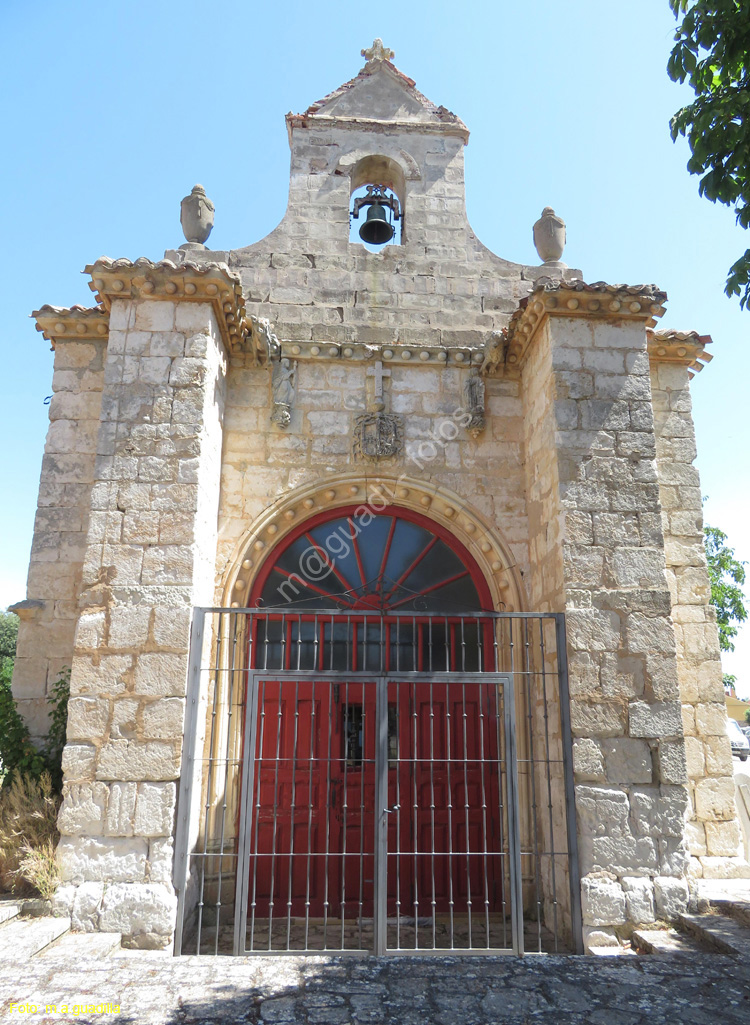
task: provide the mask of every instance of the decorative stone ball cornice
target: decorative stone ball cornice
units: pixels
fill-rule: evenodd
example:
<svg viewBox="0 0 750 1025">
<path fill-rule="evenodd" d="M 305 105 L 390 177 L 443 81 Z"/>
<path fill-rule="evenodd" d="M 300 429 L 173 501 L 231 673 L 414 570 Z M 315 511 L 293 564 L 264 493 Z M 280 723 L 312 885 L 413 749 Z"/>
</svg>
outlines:
<svg viewBox="0 0 750 1025">
<path fill-rule="evenodd" d="M 695 331 L 679 331 L 667 329 L 655 330 L 649 329 L 647 333 L 648 354 L 651 362 L 662 363 L 674 363 L 687 366 L 691 377 L 702 370 L 704 365 L 712 360 L 713 356 L 706 351 L 706 346 L 713 343 L 710 335 L 701 335 Z"/>
<path fill-rule="evenodd" d="M 135 260 L 102 258 L 85 268 L 85 272 L 91 274 L 92 280 L 89 286 L 108 312 L 114 299 L 163 300 L 178 302 L 209 302 L 212 306 L 225 344 L 230 352 L 250 352 L 255 362 L 263 363 L 268 361 L 270 340 L 273 336 L 269 325 L 247 316 L 240 278 L 223 263 L 208 262 L 199 264 L 188 261 L 177 265 L 168 259 L 155 263 L 145 258 Z"/>
<path fill-rule="evenodd" d="M 466 366 L 482 364 L 485 352 L 476 345 L 422 346 L 404 342 L 394 342 L 378 345 L 356 342 L 343 343 L 320 340 L 303 340 L 289 341 L 281 340 L 281 357 L 304 361 L 336 361 L 356 363 L 369 360 L 381 360 L 387 363 L 408 366 Z"/>
<path fill-rule="evenodd" d="M 42 333 L 44 338 L 50 342 L 53 351 L 59 342 L 67 340 L 88 340 L 95 339 L 106 341 L 109 330 L 109 312 L 100 306 L 91 308 L 75 305 L 69 308 L 46 305 L 30 314 L 36 321 L 36 329 Z"/>
<path fill-rule="evenodd" d="M 505 330 L 492 335 L 485 348 L 486 357 L 483 372 L 489 376 L 520 367 L 525 359 L 530 342 L 546 317 L 566 316 L 620 322 L 624 320 L 640 320 L 648 327 L 653 327 L 657 318 L 663 315 L 667 294 L 653 285 L 641 285 L 631 286 L 601 282 L 589 284 L 581 280 L 561 281 L 557 279 L 539 278 L 529 296 L 523 298 Z"/>
</svg>

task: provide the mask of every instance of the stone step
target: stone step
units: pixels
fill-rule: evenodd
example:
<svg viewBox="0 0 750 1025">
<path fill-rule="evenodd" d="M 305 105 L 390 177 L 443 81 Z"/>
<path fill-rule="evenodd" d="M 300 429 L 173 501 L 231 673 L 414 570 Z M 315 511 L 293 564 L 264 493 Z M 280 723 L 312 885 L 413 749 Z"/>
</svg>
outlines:
<svg viewBox="0 0 750 1025">
<path fill-rule="evenodd" d="M 632 948 L 615 945 L 611 946 L 597 945 L 589 946 L 588 954 L 600 957 L 612 957 L 631 956 L 636 953 Z"/>
<path fill-rule="evenodd" d="M 73 932 L 69 931 L 41 951 L 38 956 L 50 958 L 88 958 L 101 959 L 109 957 L 114 951 L 120 947 L 121 933 L 93 933 Z"/>
<path fill-rule="evenodd" d="M 117 959 L 122 958 L 128 959 L 133 958 L 146 958 L 150 960 L 155 959 L 173 958 L 173 954 L 171 946 L 161 949 L 151 949 L 125 948 L 119 945 L 110 952 L 109 957 Z"/>
<path fill-rule="evenodd" d="M 26 960 L 38 953 L 70 929 L 70 919 L 64 918 L 43 917 L 32 919 L 15 919 L 5 924 L 0 931 L 0 964 L 7 960 L 11 961 Z"/>
<path fill-rule="evenodd" d="M 2 901 L 4 902 L 0 902 L 0 924 L 6 923 L 19 915 L 20 909 L 18 904 Z"/>
<path fill-rule="evenodd" d="M 20 912 L 23 917 L 52 917 L 52 902 L 46 899 L 37 897 L 25 898 L 19 901 L 20 905 Z"/>
<path fill-rule="evenodd" d="M 702 952 L 704 949 L 699 942 L 688 935 L 680 933 L 672 929 L 638 929 L 632 933 L 632 944 L 640 952 L 658 955 L 671 955 L 677 953 L 686 953 L 693 954 Z"/>
<path fill-rule="evenodd" d="M 710 905 L 713 910 L 721 914 L 734 919 L 744 927 L 750 929 L 750 901 L 741 899 L 725 898 L 712 898 L 710 900 Z"/>
<path fill-rule="evenodd" d="M 684 913 L 677 916 L 676 923 L 680 929 L 688 933 L 705 946 L 722 953 L 741 958 L 750 962 L 750 931 L 732 918 L 720 914 L 698 915 Z"/>
</svg>

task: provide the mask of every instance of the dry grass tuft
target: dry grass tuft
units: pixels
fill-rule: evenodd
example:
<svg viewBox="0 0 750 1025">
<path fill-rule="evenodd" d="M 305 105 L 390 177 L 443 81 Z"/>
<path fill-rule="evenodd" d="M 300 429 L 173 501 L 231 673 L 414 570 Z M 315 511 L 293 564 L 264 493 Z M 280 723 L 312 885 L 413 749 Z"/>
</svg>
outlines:
<svg viewBox="0 0 750 1025">
<path fill-rule="evenodd" d="M 54 791 L 50 774 L 44 771 L 38 781 L 28 774 L 16 776 L 11 784 L 0 790 L 0 888 L 17 893 L 37 892 L 44 897 L 51 897 L 59 879 L 55 857 L 55 850 L 59 836 L 56 823 L 61 798 Z"/>
</svg>

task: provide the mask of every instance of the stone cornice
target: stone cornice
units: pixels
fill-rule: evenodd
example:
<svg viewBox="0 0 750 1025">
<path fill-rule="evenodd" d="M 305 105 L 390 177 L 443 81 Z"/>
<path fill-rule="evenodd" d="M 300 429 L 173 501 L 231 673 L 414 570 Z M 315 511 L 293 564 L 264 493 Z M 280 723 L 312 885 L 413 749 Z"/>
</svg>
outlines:
<svg viewBox="0 0 750 1025">
<path fill-rule="evenodd" d="M 706 346 L 713 343 L 710 335 L 701 335 L 695 331 L 684 332 L 671 329 L 654 330 L 650 328 L 647 332 L 648 351 L 651 362 L 679 364 L 687 366 L 691 377 L 702 370 L 704 365 L 711 361 L 714 356 L 706 351 Z"/>
<path fill-rule="evenodd" d="M 359 342 L 340 343 L 314 340 L 280 340 L 280 353 L 282 357 L 302 361 L 341 361 L 355 363 L 371 360 L 382 360 L 391 364 L 410 366 L 460 366 L 480 365 L 484 359 L 484 350 L 476 345 L 423 346 L 402 342 L 392 342 L 381 344 L 370 344 Z"/>
<path fill-rule="evenodd" d="M 269 348 L 274 337 L 268 324 L 247 316 L 240 278 L 224 264 L 209 262 L 199 264 L 187 261 L 178 265 L 168 260 L 155 263 L 145 258 L 135 260 L 102 258 L 85 268 L 85 272 L 91 274 L 92 280 L 89 286 L 108 312 L 114 299 L 163 300 L 178 302 L 207 302 L 212 305 L 227 351 L 251 353 L 254 362 L 265 363 L 270 356 Z"/>
<path fill-rule="evenodd" d="M 295 128 L 307 129 L 313 127 L 345 129 L 370 133 L 393 134 L 445 135 L 456 136 L 467 144 L 470 132 L 461 121 L 442 121 L 386 120 L 347 116 L 294 114 L 286 114 L 288 130 Z"/>
<path fill-rule="evenodd" d="M 36 321 L 36 330 L 42 332 L 44 338 L 50 342 L 53 351 L 59 342 L 67 340 L 92 340 L 106 341 L 109 330 L 109 312 L 100 306 L 91 308 L 75 305 L 69 308 L 46 305 L 30 314 Z"/>
<path fill-rule="evenodd" d="M 653 327 L 657 317 L 663 316 L 666 293 L 651 285 L 628 286 L 620 284 L 610 285 L 604 282 L 588 284 L 580 280 L 561 281 L 557 279 L 539 278 L 529 295 L 521 300 L 506 329 L 493 335 L 487 345 L 484 373 L 490 375 L 521 367 L 531 341 L 545 317 L 563 316 L 611 321 L 635 320 L 643 322 L 646 327 Z"/>
</svg>

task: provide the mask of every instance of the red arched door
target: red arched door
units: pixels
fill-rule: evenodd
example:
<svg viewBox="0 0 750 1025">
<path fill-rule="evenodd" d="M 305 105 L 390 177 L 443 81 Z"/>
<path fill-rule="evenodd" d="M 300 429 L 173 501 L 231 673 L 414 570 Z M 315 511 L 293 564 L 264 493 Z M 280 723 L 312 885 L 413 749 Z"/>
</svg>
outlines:
<svg viewBox="0 0 750 1025">
<path fill-rule="evenodd" d="M 255 584 L 248 658 L 257 690 L 248 698 L 256 710 L 248 899 L 250 928 L 262 923 L 271 947 L 274 921 L 282 932 L 305 928 L 304 947 L 309 947 L 309 922 L 316 919 L 341 932 L 341 947 L 348 927 L 372 918 L 376 884 L 374 859 L 377 793 L 388 798 L 387 895 L 389 919 L 405 925 L 446 916 L 484 914 L 487 922 L 502 900 L 502 806 L 497 769 L 500 753 L 497 687 L 480 681 L 478 673 L 493 671 L 491 626 L 477 614 L 490 608 L 489 592 L 472 557 L 446 530 L 409 511 L 391 509 L 378 514 L 362 507 L 313 518 L 296 530 L 268 558 Z M 339 946 L 329 934 L 325 946 Z"/>
</svg>

